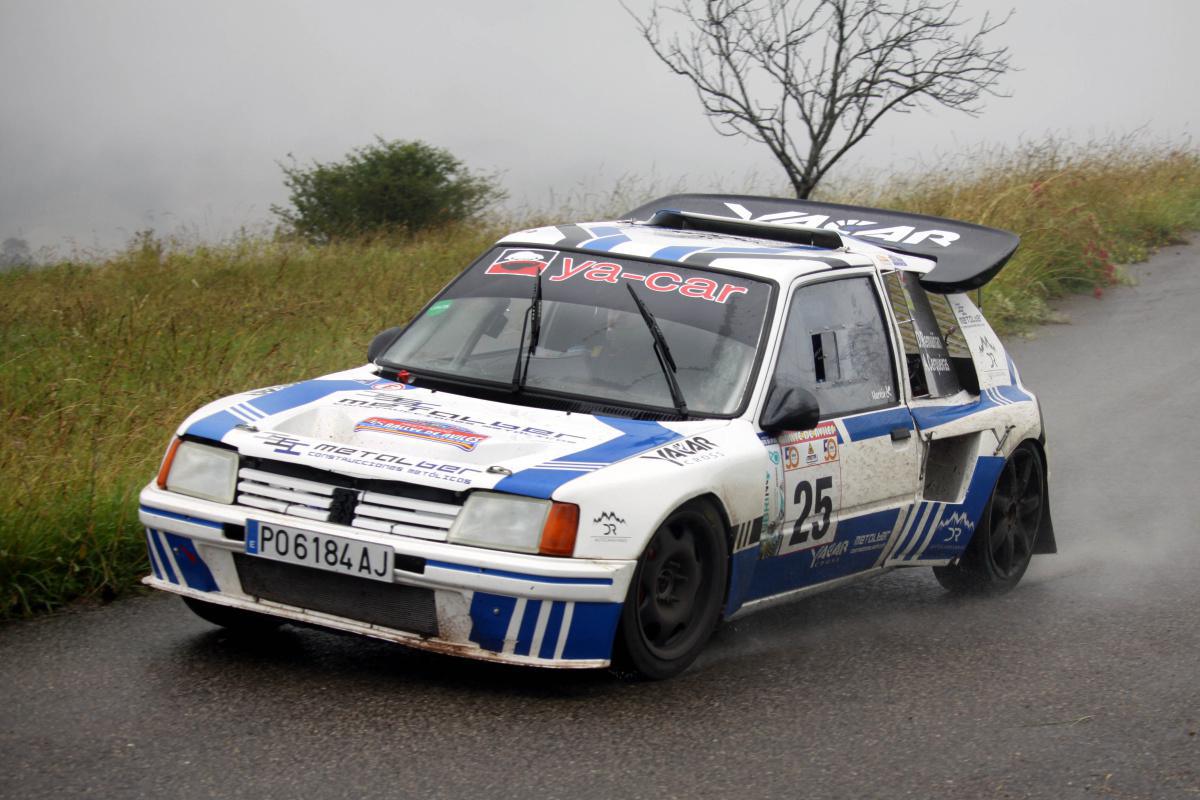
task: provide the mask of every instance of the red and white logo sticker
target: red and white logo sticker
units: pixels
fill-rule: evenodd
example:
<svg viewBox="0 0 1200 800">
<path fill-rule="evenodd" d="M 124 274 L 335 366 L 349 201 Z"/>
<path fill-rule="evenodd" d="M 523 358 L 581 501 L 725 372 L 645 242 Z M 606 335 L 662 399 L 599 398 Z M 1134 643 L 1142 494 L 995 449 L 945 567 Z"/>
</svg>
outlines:
<svg viewBox="0 0 1200 800">
<path fill-rule="evenodd" d="M 473 451 L 479 443 L 488 440 L 488 436 L 460 427 L 448 424 L 407 419 L 397 419 L 378 417 L 370 417 L 355 424 L 355 432 L 364 431 L 382 433 L 416 438 L 443 444 L 447 444 L 467 452 Z"/>
<path fill-rule="evenodd" d="M 486 269 L 485 274 L 493 275 L 497 274 L 518 275 L 533 277 L 545 271 L 558 254 L 556 250 L 531 249 L 527 248 L 511 248 L 503 251 L 497 259 Z"/>
</svg>

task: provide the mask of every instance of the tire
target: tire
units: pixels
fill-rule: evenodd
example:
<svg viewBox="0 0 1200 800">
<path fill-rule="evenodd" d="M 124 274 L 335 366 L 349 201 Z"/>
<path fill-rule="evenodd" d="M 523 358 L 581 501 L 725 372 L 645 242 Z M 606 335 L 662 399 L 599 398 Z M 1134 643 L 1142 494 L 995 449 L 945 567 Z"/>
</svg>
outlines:
<svg viewBox="0 0 1200 800">
<path fill-rule="evenodd" d="M 262 614 L 212 603 L 185 596 L 181 598 L 187 607 L 198 616 L 206 621 L 234 632 L 244 634 L 263 634 L 274 630 L 283 624 L 284 620 Z"/>
<path fill-rule="evenodd" d="M 640 557 L 623 607 L 614 647 L 614 666 L 620 671 L 632 671 L 645 678 L 659 680 L 673 677 L 687 668 L 700 653 L 719 621 L 729 568 L 729 551 L 725 525 L 716 510 L 706 501 L 692 501 L 673 512 L 658 528 Z"/>
<path fill-rule="evenodd" d="M 1030 442 L 1024 442 L 1015 449 L 1004 465 L 975 534 L 962 557 L 956 564 L 933 568 L 936 578 L 945 589 L 957 594 L 1002 594 L 1011 590 L 1018 584 L 1029 565 L 1037 538 L 1045 501 L 1045 469 L 1039 452 Z"/>
</svg>

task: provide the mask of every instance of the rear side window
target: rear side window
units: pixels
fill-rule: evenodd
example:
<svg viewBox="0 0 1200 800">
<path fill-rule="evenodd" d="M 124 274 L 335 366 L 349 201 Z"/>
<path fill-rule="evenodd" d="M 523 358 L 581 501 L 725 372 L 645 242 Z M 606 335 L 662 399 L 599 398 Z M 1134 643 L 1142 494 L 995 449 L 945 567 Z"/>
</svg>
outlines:
<svg viewBox="0 0 1200 800">
<path fill-rule="evenodd" d="M 943 397 L 956 394 L 961 388 L 952 359 L 956 357 L 948 345 L 948 335 L 953 339 L 962 356 L 970 357 L 952 312 L 943 296 L 930 294 L 923 289 L 916 273 L 896 271 L 884 275 L 884 281 L 900 332 L 908 368 L 912 397 Z"/>
<path fill-rule="evenodd" d="M 794 294 L 788 313 L 776 371 L 776 382 L 800 386 L 812 392 L 818 398 L 822 418 L 831 418 L 893 405 L 898 399 L 891 349 L 878 297 L 871 281 L 865 276 L 823 282 L 802 287 Z"/>
</svg>

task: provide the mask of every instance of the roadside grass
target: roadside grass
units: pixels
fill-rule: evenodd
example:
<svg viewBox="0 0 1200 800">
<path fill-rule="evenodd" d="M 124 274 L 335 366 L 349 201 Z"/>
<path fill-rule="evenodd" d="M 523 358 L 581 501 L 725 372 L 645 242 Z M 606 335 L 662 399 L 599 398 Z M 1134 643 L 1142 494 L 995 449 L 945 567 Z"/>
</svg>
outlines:
<svg viewBox="0 0 1200 800">
<path fill-rule="evenodd" d="M 143 537 L 136 515 L 138 491 L 154 474 L 171 433 L 188 413 L 206 402 L 246 388 L 290 382 L 362 363 L 372 335 L 409 317 L 452 276 L 500 235 L 500 230 L 447 229 L 399 243 L 380 239 L 319 247 L 249 238 L 217 246 L 173 247 L 146 234 L 103 264 L 64 263 L 48 268 L 0 276 L 0 486 L 0 618 L 51 609 L 77 598 L 110 598 L 129 590 L 147 570 Z"/>
<path fill-rule="evenodd" d="M 249 236 L 218 245 L 189 245 L 140 234 L 125 250 L 98 263 L 68 260 L 45 268 L 0 275 L 0 486 L 0 618 L 24 616 L 81 599 L 108 599 L 129 592 L 148 569 L 136 510 L 138 490 L 154 475 L 170 434 L 186 414 L 203 404 L 236 391 L 304 379 L 361 363 L 373 333 L 408 319 L 427 299 L 506 230 L 550 215 L 529 214 L 523 222 L 449 228 L 405 240 L 371 239 L 316 246 Z M 1076 150 L 1052 143 L 983 159 L 858 190 L 844 189 L 830 200 L 877 205 L 968 220 L 1019 232 L 1023 243 L 1016 257 L 984 291 L 985 310 L 996 327 L 1012 333 L 1052 318 L 1047 301 L 1066 292 L 1101 292 L 1121 277 L 1116 264 L 1144 259 L 1152 249 L 1200 227 L 1200 155 L 1195 150 L 1139 149 L 1125 142 Z M 644 199 L 616 190 L 594 208 L 614 214 Z"/>
</svg>

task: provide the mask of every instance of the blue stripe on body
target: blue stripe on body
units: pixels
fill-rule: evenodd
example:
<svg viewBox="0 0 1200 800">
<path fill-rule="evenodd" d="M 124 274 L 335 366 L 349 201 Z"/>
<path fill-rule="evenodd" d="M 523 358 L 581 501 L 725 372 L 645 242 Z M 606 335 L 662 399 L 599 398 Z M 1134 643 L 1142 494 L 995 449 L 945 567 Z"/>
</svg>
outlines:
<svg viewBox="0 0 1200 800">
<path fill-rule="evenodd" d="M 596 416 L 595 419 L 620 431 L 621 435 L 595 446 L 554 459 L 547 464 L 562 464 L 562 467 L 548 469 L 530 468 L 505 477 L 495 485 L 494 490 L 526 496 L 548 499 L 556 489 L 571 480 L 594 471 L 570 468 L 581 461 L 606 466 L 684 437 L 657 422 L 602 416 Z"/>
<path fill-rule="evenodd" d="M 731 615 L 741 604 L 746 594 L 748 594 L 759 558 L 759 547 L 750 547 L 739 551 L 733 554 L 730 561 L 730 581 L 725 612 L 726 616 Z"/>
<path fill-rule="evenodd" d="M 821 547 L 805 549 L 758 561 L 755 565 L 749 587 L 738 603 L 763 598 L 863 571 L 873 566 L 887 542 L 887 536 L 874 543 L 855 547 L 853 540 L 862 534 L 889 532 L 894 528 L 900 510 L 894 508 L 839 521 L 834 539 L 829 543 L 848 542 L 847 550 L 839 556 L 816 563 L 815 555 Z"/>
<path fill-rule="evenodd" d="M 1003 457 L 983 456 L 977 459 L 973 474 L 962 504 L 953 504 L 925 501 L 900 509 L 892 509 L 839 521 L 834 542 L 849 541 L 852 549 L 854 538 L 862 534 L 893 530 L 902 512 L 906 515 L 899 530 L 912 526 L 893 551 L 893 559 L 914 565 L 927 561 L 943 561 L 961 556 L 981 522 L 983 512 L 1005 462 Z M 757 547 L 741 551 L 733 556 L 729 597 L 725 612 L 730 615 L 746 601 L 764 598 L 865 570 L 874 565 L 884 544 L 861 547 L 857 553 L 850 549 L 832 561 L 815 565 L 814 548 L 759 560 Z M 919 556 L 899 557 L 905 550 L 920 543 L 926 535 L 928 540 Z M 940 509 L 943 513 L 935 529 L 934 522 Z"/>
<path fill-rule="evenodd" d="M 587 251 L 593 251 L 604 252 L 612 250 L 615 247 L 630 241 L 629 237 L 623 234 L 619 234 L 605 236 L 579 245 L 580 249 Z"/>
<path fill-rule="evenodd" d="M 222 523 L 178 513 L 155 508 L 140 504 L 139 509 L 148 513 L 160 516 L 214 528 L 219 530 L 223 530 Z"/>
<path fill-rule="evenodd" d="M 1027 402 L 1033 398 L 1018 387 L 1014 386 L 995 387 L 981 392 L 978 400 L 960 405 L 914 407 L 911 412 L 919 429 L 924 430 L 953 422 L 968 416 L 1001 406 L 987 396 L 987 392 L 996 392 L 999 396 L 1014 402 Z"/>
<path fill-rule="evenodd" d="M 566 606 L 566 602 L 552 602 L 540 650 L 536 656 L 545 659 L 553 658 L 560 632 Z"/>
<path fill-rule="evenodd" d="M 194 423 L 187 429 L 186 433 L 197 437 L 218 441 L 227 433 L 238 425 L 247 423 L 228 411 L 220 411 Z"/>
<path fill-rule="evenodd" d="M 570 629 L 563 653 L 563 659 L 610 659 L 616 630 L 622 607 L 620 603 L 577 603 L 575 603 Z"/>
<path fill-rule="evenodd" d="M 505 637 L 516 603 L 516 597 L 474 592 L 469 613 L 473 624 L 468 638 L 484 649 L 498 653 L 503 650 Z"/>
<path fill-rule="evenodd" d="M 914 424 L 913 417 L 905 407 L 895 407 L 844 418 L 843 423 L 851 441 L 859 441 L 889 435 L 893 429 L 900 428 L 912 431 Z"/>
<path fill-rule="evenodd" d="M 361 382 L 350 380 L 323 380 L 317 379 L 296 384 L 272 393 L 247 400 L 242 403 L 251 406 L 268 415 L 280 413 L 309 403 L 336 392 L 347 391 L 362 391 L 369 388 Z M 192 424 L 187 430 L 187 434 L 215 440 L 219 440 L 232 429 L 245 422 L 228 411 L 219 411 Z"/>
<path fill-rule="evenodd" d="M 950 406 L 916 407 L 912 409 L 912 414 L 919 429 L 924 430 L 953 422 L 967 416 L 995 407 L 997 405 L 981 393 L 977 401 L 961 405 Z"/>
<path fill-rule="evenodd" d="M 163 576 L 158 565 L 158 561 L 153 551 L 154 547 L 152 540 L 152 533 L 150 529 L 146 529 L 145 532 L 148 556 L 153 575 L 156 578 L 161 580 Z"/>
<path fill-rule="evenodd" d="M 927 505 L 924 501 L 908 506 L 904 514 L 904 518 L 899 531 L 900 538 L 890 557 L 894 558 L 897 554 L 901 553 L 911 540 L 912 534 L 912 527 L 916 527 L 916 520 L 920 518 L 921 513 Z"/>
<path fill-rule="evenodd" d="M 151 537 L 167 580 L 172 583 L 177 584 L 181 582 L 176 576 L 168 558 L 167 553 L 162 541 L 160 533 L 155 530 L 151 530 Z"/>
<path fill-rule="evenodd" d="M 543 601 L 530 599 L 526 603 L 520 627 L 517 636 L 517 642 L 513 652 L 517 655 L 529 655 L 531 647 L 537 619 L 539 615 Z"/>
<path fill-rule="evenodd" d="M 1032 401 L 1032 397 L 1023 391 L 1014 383 L 1013 385 L 994 388 L 1003 398 L 1016 402 Z"/>
<path fill-rule="evenodd" d="M 470 573 L 517 579 L 526 581 L 555 584 L 578 585 L 612 585 L 614 580 L 606 578 L 579 578 L 544 576 L 485 567 L 481 567 L 434 560 L 426 560 L 426 566 L 461 571 Z"/>
<path fill-rule="evenodd" d="M 657 260 L 683 262 L 690 256 L 700 252 L 711 255 L 770 254 L 776 254 L 785 255 L 821 249 L 804 245 L 797 245 L 789 247 L 733 247 L 689 246 L 673 245 L 656 250 L 651 257 Z"/>
<path fill-rule="evenodd" d="M 654 252 L 651 257 L 657 260 L 681 261 L 687 256 L 695 253 L 706 248 L 701 246 L 683 246 L 675 245 L 662 248 Z"/>
<path fill-rule="evenodd" d="M 163 535 L 171 549 L 176 555 L 176 560 L 184 585 L 190 588 L 206 592 L 218 591 L 218 587 L 211 572 L 199 555 L 193 543 L 190 539 L 173 534 L 164 532 Z"/>
<path fill-rule="evenodd" d="M 919 552 L 919 545 L 930 533 L 933 526 L 938 520 L 938 515 L 943 507 L 942 503 L 934 502 L 929 504 L 928 514 L 919 526 L 915 526 L 913 533 L 905 547 L 913 552 L 903 553 L 902 558 L 907 561 L 913 560 L 914 556 Z"/>
</svg>

